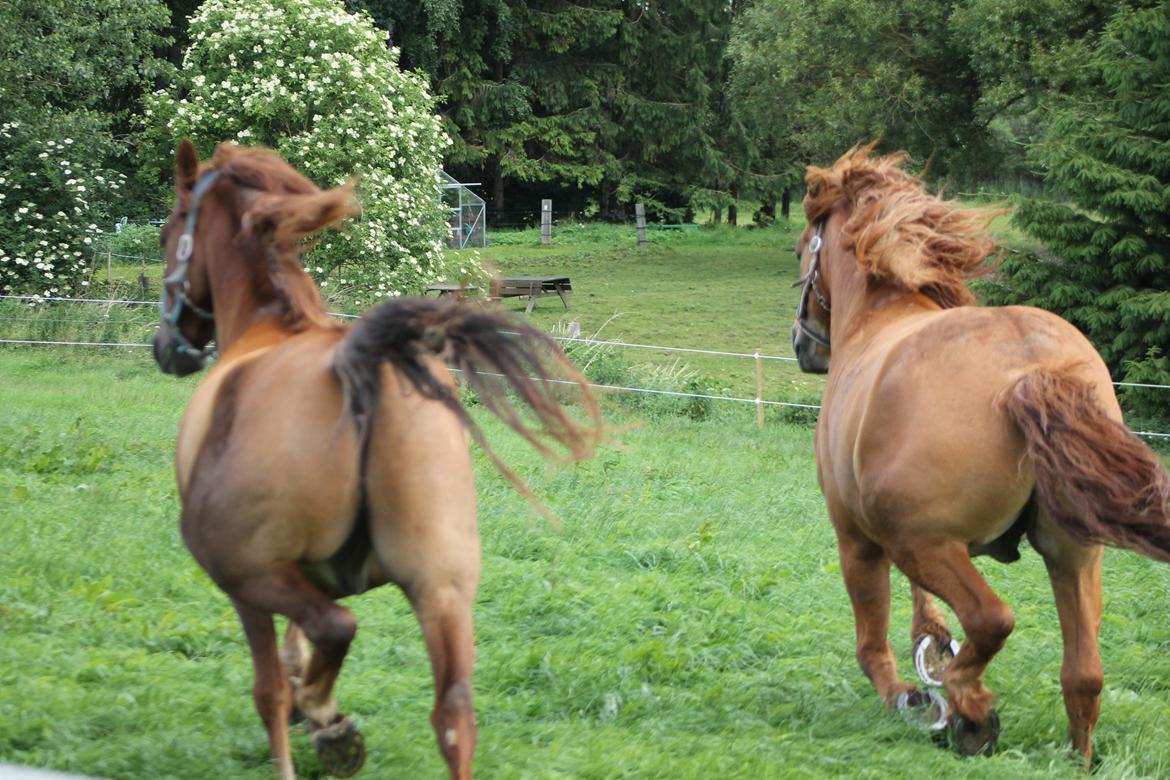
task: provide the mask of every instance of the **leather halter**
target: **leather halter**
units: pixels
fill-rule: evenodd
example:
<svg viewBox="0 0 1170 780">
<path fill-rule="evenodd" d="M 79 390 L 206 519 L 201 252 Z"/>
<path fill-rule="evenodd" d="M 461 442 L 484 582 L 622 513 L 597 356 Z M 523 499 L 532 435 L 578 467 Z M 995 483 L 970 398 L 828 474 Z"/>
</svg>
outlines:
<svg viewBox="0 0 1170 780">
<path fill-rule="evenodd" d="M 185 306 L 203 320 L 214 320 L 214 314 L 198 306 L 189 297 L 190 282 L 188 277 L 199 207 L 203 197 L 220 175 L 219 171 L 212 170 L 204 173 L 194 186 L 185 225 L 176 250 L 177 265 L 174 271 L 164 278 L 160 302 L 161 322 L 177 345 L 176 350 L 199 359 L 206 358 L 213 350 L 209 347 L 199 349 L 193 346 L 180 330 L 178 323 Z M 177 285 L 177 290 L 172 301 L 168 285 Z"/>
<path fill-rule="evenodd" d="M 823 246 L 823 240 L 822 235 L 825 224 L 823 220 L 817 224 L 816 231 L 809 244 L 809 250 L 812 256 L 808 272 L 800 279 L 795 282 L 793 286 L 803 285 L 796 314 L 796 325 L 800 332 L 818 344 L 826 348 L 831 348 L 829 337 L 816 332 L 806 324 L 805 319 L 807 315 L 808 303 L 810 292 L 814 295 L 819 305 L 827 315 L 832 311 L 828 300 L 818 287 L 820 253 Z"/>
</svg>

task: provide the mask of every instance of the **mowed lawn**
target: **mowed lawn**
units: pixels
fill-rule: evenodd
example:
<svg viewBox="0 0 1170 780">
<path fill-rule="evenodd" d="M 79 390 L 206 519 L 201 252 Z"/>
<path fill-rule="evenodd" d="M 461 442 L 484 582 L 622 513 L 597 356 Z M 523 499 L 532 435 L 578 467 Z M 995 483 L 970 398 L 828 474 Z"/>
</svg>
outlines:
<svg viewBox="0 0 1170 780">
<path fill-rule="evenodd" d="M 1004 731 L 997 756 L 960 760 L 883 709 L 853 658 L 853 629 L 831 532 L 815 481 L 810 427 L 785 424 L 776 414 L 760 432 L 752 414 L 725 407 L 701 422 L 669 414 L 640 419 L 614 407 L 622 443 L 573 468 L 549 470 L 517 439 L 484 419 L 489 438 L 560 516 L 561 528 L 546 525 L 477 453 L 485 573 L 476 603 L 478 657 L 476 681 L 480 731 L 476 768 L 482 778 L 779 778 L 870 777 L 1076 778 L 1082 776 L 1065 754 L 1065 719 L 1059 690 L 1060 634 L 1043 565 L 1031 550 L 1012 567 L 980 561 L 992 584 L 1016 610 L 1017 629 L 988 672 L 988 683 L 999 695 Z M 251 667 L 232 608 L 182 548 L 171 464 L 175 429 L 195 382 L 157 375 L 146 351 L 106 352 L 0 348 L 0 760 L 119 778 L 268 778 L 267 744 L 250 697 Z M 1107 677 L 1097 744 L 1096 776 L 1112 778 L 1170 777 L 1170 568 L 1112 550 L 1106 555 L 1103 654 Z M 430 676 L 418 628 L 401 594 L 386 588 L 349 601 L 361 625 L 339 685 L 340 703 L 363 727 L 370 756 L 362 778 L 439 778 L 446 775 L 429 726 Z M 896 575 L 892 642 L 909 675 L 909 607 L 905 583 Z M 292 740 L 301 777 L 321 776 L 305 734 Z"/>
<path fill-rule="evenodd" d="M 633 227 L 571 226 L 555 229 L 551 245 L 540 246 L 538 231 L 499 234 L 490 246 L 476 251 L 481 263 L 501 276 L 569 275 L 574 289 L 567 310 L 555 295 L 539 298 L 530 317 L 536 324 L 559 333 L 575 320 L 583 336 L 643 344 L 717 351 L 792 357 L 790 330 L 800 290 L 792 288 L 800 273 L 793 249 L 804 221 L 795 219 L 766 229 L 724 228 L 685 232 L 649 231 L 648 244 L 638 245 Z M 706 389 L 742 397 L 756 397 L 756 362 L 747 358 L 624 349 L 628 363 L 689 369 Z M 795 363 L 764 360 L 764 397 L 773 400 L 807 400 L 819 395 L 821 380 L 801 375 Z M 525 299 L 505 299 L 504 308 L 523 314 Z"/>
</svg>

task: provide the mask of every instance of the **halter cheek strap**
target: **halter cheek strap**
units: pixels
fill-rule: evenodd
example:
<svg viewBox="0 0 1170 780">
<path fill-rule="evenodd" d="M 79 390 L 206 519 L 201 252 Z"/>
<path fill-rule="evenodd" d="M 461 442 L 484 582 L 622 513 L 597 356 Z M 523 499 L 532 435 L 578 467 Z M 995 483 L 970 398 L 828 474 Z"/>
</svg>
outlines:
<svg viewBox="0 0 1170 780">
<path fill-rule="evenodd" d="M 817 226 L 816 231 L 809 244 L 809 250 L 812 254 L 809 270 L 805 276 L 793 285 L 803 285 L 796 314 L 796 325 L 800 332 L 816 343 L 826 348 L 831 348 L 829 337 L 816 332 L 809 327 L 805 321 L 807 314 L 809 295 L 814 295 L 819 305 L 826 314 L 831 313 L 831 307 L 829 302 L 818 287 L 820 253 L 823 246 L 823 237 L 824 221 L 820 221 Z"/>
<path fill-rule="evenodd" d="M 192 198 L 183 232 L 180 237 L 176 251 L 176 269 L 164 278 L 160 302 L 161 321 L 177 345 L 176 350 L 201 359 L 209 355 L 210 349 L 198 349 L 183 335 L 178 325 L 185 306 L 203 320 L 214 320 L 214 314 L 196 305 L 189 297 L 190 282 L 188 277 L 193 250 L 194 236 L 201 200 L 220 175 L 219 170 L 206 172 L 198 181 L 192 190 Z M 170 294 L 169 285 L 177 285 L 173 301 Z"/>
</svg>

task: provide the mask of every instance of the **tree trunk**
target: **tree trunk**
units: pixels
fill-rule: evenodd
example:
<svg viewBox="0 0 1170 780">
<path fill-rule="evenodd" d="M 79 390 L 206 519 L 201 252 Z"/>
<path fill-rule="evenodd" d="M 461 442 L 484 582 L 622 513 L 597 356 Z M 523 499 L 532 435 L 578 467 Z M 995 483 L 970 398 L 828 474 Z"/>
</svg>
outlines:
<svg viewBox="0 0 1170 780">
<path fill-rule="evenodd" d="M 715 207 L 713 210 L 712 220 L 713 218 L 713 224 L 718 225 L 722 223 L 722 207 Z"/>
<path fill-rule="evenodd" d="M 791 194 L 790 189 L 786 187 L 782 192 L 781 205 L 781 213 L 784 219 L 788 220 L 790 216 L 790 210 Z"/>
<path fill-rule="evenodd" d="M 492 197 L 493 207 L 499 212 L 503 212 L 505 200 L 504 187 L 504 178 L 498 160 L 492 165 Z"/>
</svg>

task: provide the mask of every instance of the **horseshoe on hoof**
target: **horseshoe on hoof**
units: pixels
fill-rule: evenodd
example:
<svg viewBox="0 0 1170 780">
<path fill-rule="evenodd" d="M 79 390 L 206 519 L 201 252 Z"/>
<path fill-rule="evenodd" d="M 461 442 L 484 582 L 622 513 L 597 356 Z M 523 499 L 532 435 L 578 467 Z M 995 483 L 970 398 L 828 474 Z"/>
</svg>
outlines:
<svg viewBox="0 0 1170 780">
<path fill-rule="evenodd" d="M 902 715 L 908 724 L 928 732 L 940 732 L 947 727 L 949 706 L 945 698 L 937 691 L 933 689 L 922 691 L 912 691 L 899 694 L 895 702 L 896 708 Z"/>
<path fill-rule="evenodd" d="M 999 715 L 995 709 L 990 709 L 986 721 L 982 724 L 975 724 L 957 715 L 952 720 L 950 730 L 950 736 L 952 747 L 962 756 L 988 756 L 993 753 L 1001 731 Z"/>
<path fill-rule="evenodd" d="M 319 728 L 312 733 L 311 740 L 323 769 L 332 775 L 338 777 L 350 777 L 360 770 L 364 763 L 365 757 L 364 739 L 352 720 L 344 716 L 339 716 L 330 725 Z"/>
<path fill-rule="evenodd" d="M 952 638 L 948 644 L 943 644 L 927 633 L 921 636 L 913 644 L 913 657 L 915 669 L 921 681 L 928 686 L 939 687 L 943 685 L 942 676 L 946 669 L 959 651 L 961 645 Z"/>
</svg>

